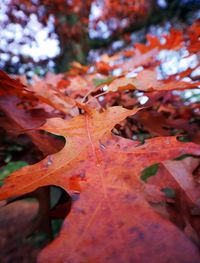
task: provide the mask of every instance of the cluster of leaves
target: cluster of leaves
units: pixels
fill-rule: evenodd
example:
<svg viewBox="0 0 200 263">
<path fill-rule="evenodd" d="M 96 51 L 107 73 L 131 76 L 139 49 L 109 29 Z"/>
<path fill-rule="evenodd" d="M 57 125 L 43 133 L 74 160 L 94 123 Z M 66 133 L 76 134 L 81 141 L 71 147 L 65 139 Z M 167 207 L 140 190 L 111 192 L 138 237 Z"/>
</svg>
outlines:
<svg viewBox="0 0 200 263">
<path fill-rule="evenodd" d="M 62 188 L 70 195 L 72 205 L 64 222 L 60 233 L 56 239 L 41 251 L 37 262 L 200 262 L 198 248 L 200 244 L 199 175 L 200 136 L 199 129 L 200 108 L 198 102 L 186 101 L 182 96 L 184 90 L 198 88 L 200 82 L 197 74 L 199 65 L 198 58 L 200 47 L 200 23 L 198 21 L 183 31 L 173 30 L 167 35 L 163 35 L 161 39 L 149 35 L 147 44 L 137 44 L 112 56 L 104 55 L 95 64 L 86 67 L 74 62 L 71 71 L 57 75 L 49 73 L 42 80 L 35 76 L 30 82 L 24 77 L 11 78 L 2 71 L 0 77 L 0 93 L 1 125 L 8 135 L 15 138 L 20 134 L 26 134 L 40 154 L 40 161 L 24 167 L 5 178 L 0 189 L 0 200 L 16 198 L 52 185 Z M 184 58 L 197 57 L 196 64 L 175 74 L 162 76 L 160 54 L 164 51 L 182 51 Z M 67 203 L 63 202 L 48 213 L 53 217 L 66 217 Z M 141 107 L 141 96 L 145 96 L 149 100 Z M 44 216 L 44 211 L 39 210 Z"/>
</svg>

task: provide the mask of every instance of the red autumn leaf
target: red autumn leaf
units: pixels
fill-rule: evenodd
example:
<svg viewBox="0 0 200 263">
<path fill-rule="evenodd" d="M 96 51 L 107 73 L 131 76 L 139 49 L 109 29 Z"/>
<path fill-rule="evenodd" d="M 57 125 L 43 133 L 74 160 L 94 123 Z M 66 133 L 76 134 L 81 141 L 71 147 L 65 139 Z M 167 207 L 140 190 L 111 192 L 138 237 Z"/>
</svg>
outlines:
<svg viewBox="0 0 200 263">
<path fill-rule="evenodd" d="M 190 28 L 189 26 L 188 33 L 190 41 L 188 46 L 188 50 L 192 53 L 199 53 L 200 47 L 200 43 L 199 39 L 200 33 L 200 20 L 197 20 Z"/>
<path fill-rule="evenodd" d="M 0 70 L 0 96 L 4 95 L 13 94 L 11 95 L 21 94 L 22 96 L 22 92 L 24 91 L 24 86 L 20 81 L 10 77 L 4 71 Z"/>
<path fill-rule="evenodd" d="M 156 55 L 157 55 L 159 51 L 157 47 L 151 49 L 147 52 L 146 53 L 142 53 L 139 49 L 135 49 L 134 51 L 134 55 L 125 62 L 127 63 L 121 63 L 117 66 L 125 73 L 130 71 L 140 66 L 144 66 L 148 67 L 150 65 L 157 65 L 158 63 L 156 59 Z M 114 59 L 115 61 L 115 56 Z M 126 53 L 125 54 L 126 56 Z"/>
<path fill-rule="evenodd" d="M 189 158 L 185 158 L 184 160 L 174 161 L 176 160 L 171 161 L 167 161 L 163 162 L 164 165 L 171 175 L 177 182 L 179 185 L 183 190 L 190 200 L 193 203 L 199 206 L 200 206 L 200 188 L 198 184 L 195 180 L 192 173 L 193 173 L 194 169 L 199 165 L 199 159 Z"/>
<path fill-rule="evenodd" d="M 21 102 L 17 97 L 13 96 L 2 96 L 0 99 L 0 108 L 6 116 L 0 116 L 0 120 L 1 122 L 0 126 L 4 128 L 9 133 L 17 137 L 20 134 L 27 134 L 31 138 L 33 142 L 42 152 L 45 156 L 49 154 L 53 153 L 62 148 L 62 142 L 46 134 L 42 134 L 38 131 L 34 130 L 41 126 L 46 120 L 48 114 L 45 115 L 45 112 L 40 112 L 39 110 L 31 111 L 26 109 L 20 108 L 16 105 Z"/>
<path fill-rule="evenodd" d="M 146 141 L 144 145 L 139 145 L 135 142 L 112 135 L 110 131 L 116 124 L 128 116 L 133 114 L 138 110 L 127 110 L 121 107 L 112 107 L 101 113 L 92 111 L 88 114 L 78 116 L 71 120 L 66 121 L 58 118 L 48 120 L 42 129 L 66 137 L 66 145 L 59 153 L 49 156 L 37 164 L 25 167 L 14 173 L 6 179 L 0 194 L 1 199 L 24 194 L 44 185 L 58 185 L 70 193 L 72 198 L 76 196 L 77 201 L 75 201 L 69 216 L 66 220 L 60 235 L 57 239 L 42 252 L 39 258 L 39 262 L 79 262 L 83 261 L 94 262 L 130 262 L 134 261 L 147 262 L 147 260 L 154 262 L 159 258 L 165 257 L 167 261 L 173 262 L 177 260 L 185 262 L 200 260 L 198 251 L 188 238 L 171 223 L 160 216 L 148 205 L 141 191 L 140 172 L 144 167 L 187 153 L 194 154 L 200 154 L 200 147 L 192 143 L 181 143 L 174 137 L 159 137 Z M 176 249 L 177 242 L 181 250 Z"/>
<path fill-rule="evenodd" d="M 33 85 L 29 85 L 28 87 L 28 91 L 29 90 L 34 93 L 34 94 L 40 101 L 45 103 L 62 112 L 66 114 L 78 115 L 77 114 L 77 110 L 72 109 L 76 107 L 75 101 L 71 98 L 63 94 L 57 89 L 52 85 L 46 83 L 46 82 L 35 77 L 35 81 Z"/>
<path fill-rule="evenodd" d="M 96 65 L 97 72 L 101 73 L 106 75 L 110 73 L 108 72 L 113 68 L 106 63 L 101 61 L 99 62 L 97 62 Z"/>
<path fill-rule="evenodd" d="M 135 89 L 143 91 L 158 91 L 177 90 L 181 89 L 180 90 L 199 87 L 198 86 L 200 85 L 200 81 L 194 82 L 188 82 L 181 80 L 176 80 L 176 78 L 172 76 L 170 77 L 166 80 L 157 80 L 157 74 L 155 71 L 151 70 L 143 70 L 142 72 L 138 73 L 138 75 L 134 78 L 118 78 L 112 81 L 108 88 L 108 91 L 112 91 L 114 92 L 120 90 L 135 90 Z"/>
<path fill-rule="evenodd" d="M 176 129 L 180 131 L 180 135 L 183 131 L 187 131 L 190 136 L 190 138 L 194 140 L 197 139 L 198 129 L 199 131 L 198 125 L 190 123 L 190 119 L 191 117 L 187 120 L 180 118 L 176 119 L 166 118 L 166 116 L 160 112 L 152 111 L 150 111 L 146 110 L 148 111 L 144 111 L 137 113 L 137 115 L 133 118 L 135 119 L 144 126 L 144 128 L 150 132 L 151 134 L 159 136 L 166 136 L 171 134 L 171 128 Z"/>
<path fill-rule="evenodd" d="M 163 36 L 164 42 L 164 44 L 161 44 L 161 42 L 159 38 L 155 36 L 149 35 L 147 35 L 147 41 L 148 41 L 146 45 L 144 44 L 136 43 L 135 46 L 142 54 L 145 53 L 146 53 L 155 48 L 156 48 L 159 50 L 163 49 L 167 49 L 171 50 L 176 49 L 174 50 L 181 48 L 183 45 L 184 40 L 183 38 L 183 34 L 181 31 L 173 29 L 172 28 L 169 35 Z"/>
</svg>

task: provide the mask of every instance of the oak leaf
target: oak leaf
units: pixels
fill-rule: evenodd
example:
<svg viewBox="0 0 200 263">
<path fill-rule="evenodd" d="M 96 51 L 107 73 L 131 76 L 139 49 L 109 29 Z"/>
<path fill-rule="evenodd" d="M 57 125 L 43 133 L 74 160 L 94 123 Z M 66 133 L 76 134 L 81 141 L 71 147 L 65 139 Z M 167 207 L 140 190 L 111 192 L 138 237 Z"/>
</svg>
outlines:
<svg viewBox="0 0 200 263">
<path fill-rule="evenodd" d="M 68 191 L 74 201 L 71 212 L 65 221 L 60 234 L 57 239 L 43 250 L 38 258 L 39 262 L 163 262 L 199 262 L 199 254 L 192 242 L 177 228 L 169 221 L 163 218 L 152 209 L 146 201 L 141 191 L 140 172 L 144 167 L 187 153 L 194 154 L 200 154 L 200 147 L 192 143 L 181 143 L 174 137 L 160 137 L 147 140 L 142 146 L 137 142 L 116 136 L 110 132 L 114 126 L 128 116 L 134 114 L 138 110 L 128 110 L 116 105 L 101 113 L 94 110 L 67 121 L 59 118 L 49 119 L 42 129 L 66 138 L 66 144 L 60 152 L 49 156 L 37 164 L 25 167 L 6 178 L 5 183 L 2 187 L 0 195 L 1 199 L 24 194 L 44 185 L 57 185 Z M 180 244 L 177 251 L 176 244 Z"/>
<path fill-rule="evenodd" d="M 28 90 L 29 90 L 34 93 L 35 96 L 42 102 L 47 104 L 63 113 L 68 114 L 77 115 L 78 111 L 77 113 L 76 105 L 74 100 L 68 96 L 66 96 L 59 91 L 53 84 L 51 85 L 40 79 L 36 77 L 34 79 L 34 84 L 28 86 Z"/>
<path fill-rule="evenodd" d="M 182 80 L 178 80 L 177 81 L 176 76 L 170 76 L 168 79 L 164 80 L 157 80 L 157 74 L 155 71 L 151 70 L 143 70 L 134 78 L 126 78 L 124 77 L 118 78 L 112 81 L 108 88 L 108 91 L 112 91 L 114 92 L 120 90 L 135 90 L 135 89 L 143 91 L 163 91 L 176 90 L 180 90 L 192 88 L 195 88 L 200 85 L 199 81 L 194 82 L 192 81 L 188 82 Z"/>
</svg>

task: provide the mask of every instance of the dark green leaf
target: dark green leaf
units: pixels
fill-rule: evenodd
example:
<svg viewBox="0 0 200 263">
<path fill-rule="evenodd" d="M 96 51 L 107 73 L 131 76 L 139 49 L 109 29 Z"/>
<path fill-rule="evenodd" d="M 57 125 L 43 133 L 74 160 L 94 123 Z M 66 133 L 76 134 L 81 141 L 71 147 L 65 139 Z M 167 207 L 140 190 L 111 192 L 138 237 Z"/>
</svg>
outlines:
<svg viewBox="0 0 200 263">
<path fill-rule="evenodd" d="M 176 197 L 176 193 L 175 193 L 174 189 L 167 187 L 166 188 L 162 188 L 161 191 L 167 196 L 165 197 L 171 198 L 175 198 Z"/>
<path fill-rule="evenodd" d="M 19 162 L 11 162 L 6 165 L 6 166 L 1 169 L 0 170 L 0 186 L 4 185 L 3 184 L 3 179 L 10 175 L 13 172 L 27 165 L 28 165 L 28 163 L 21 161 L 17 161 Z"/>
<path fill-rule="evenodd" d="M 182 160 L 189 157 L 195 157 L 191 154 L 184 154 L 176 158 L 173 159 L 175 160 Z"/>
<path fill-rule="evenodd" d="M 155 163 L 157 164 L 154 164 L 146 168 L 142 171 L 141 180 L 145 181 L 145 183 L 150 176 L 154 176 L 157 172 L 159 167 L 159 164 Z"/>
</svg>

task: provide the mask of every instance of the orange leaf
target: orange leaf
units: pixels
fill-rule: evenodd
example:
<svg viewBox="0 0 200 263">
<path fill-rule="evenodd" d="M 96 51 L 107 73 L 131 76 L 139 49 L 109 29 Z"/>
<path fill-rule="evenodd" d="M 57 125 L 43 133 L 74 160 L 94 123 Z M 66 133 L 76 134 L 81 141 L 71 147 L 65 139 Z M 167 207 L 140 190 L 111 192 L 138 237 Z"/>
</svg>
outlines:
<svg viewBox="0 0 200 263">
<path fill-rule="evenodd" d="M 0 198 L 4 199 L 9 197 L 23 194 L 45 185 L 57 185 L 68 191 L 75 200 L 69 215 L 58 238 L 43 250 L 39 257 L 39 262 L 137 262 L 156 262 L 165 256 L 165 262 L 184 262 L 199 261 L 198 251 L 192 242 L 188 240 L 184 234 L 171 223 L 160 216 L 148 205 L 141 191 L 140 172 L 146 166 L 172 158 L 185 153 L 200 154 L 200 147 L 192 143 L 181 143 L 174 137 L 164 137 L 151 139 L 140 145 L 136 142 L 113 135 L 109 132 L 115 125 L 126 117 L 137 112 L 137 110 L 128 110 L 118 106 L 106 109 L 102 114 L 94 110 L 87 114 L 78 116 L 68 121 L 57 118 L 48 120 L 43 129 L 49 132 L 64 136 L 66 140 L 66 145 L 60 152 L 49 156 L 37 164 L 25 167 L 9 176 L 1 189 Z M 179 250 L 175 245 L 179 244 Z"/>
<path fill-rule="evenodd" d="M 151 70 L 143 70 L 142 72 L 138 73 L 138 75 L 134 78 L 125 78 L 123 77 L 113 80 L 109 86 L 108 91 L 110 91 L 114 92 L 120 90 L 135 90 L 135 89 L 143 91 L 157 91 L 180 90 L 184 89 L 195 88 L 199 86 L 200 85 L 200 81 L 196 82 L 190 81 L 192 82 L 189 82 L 178 80 L 172 77 L 166 80 L 157 80 L 157 74 L 155 71 Z"/>
</svg>

